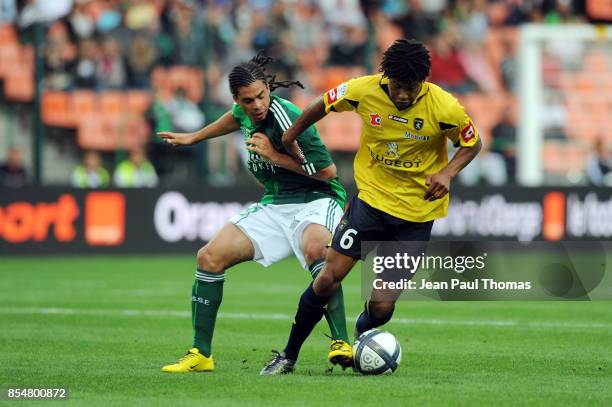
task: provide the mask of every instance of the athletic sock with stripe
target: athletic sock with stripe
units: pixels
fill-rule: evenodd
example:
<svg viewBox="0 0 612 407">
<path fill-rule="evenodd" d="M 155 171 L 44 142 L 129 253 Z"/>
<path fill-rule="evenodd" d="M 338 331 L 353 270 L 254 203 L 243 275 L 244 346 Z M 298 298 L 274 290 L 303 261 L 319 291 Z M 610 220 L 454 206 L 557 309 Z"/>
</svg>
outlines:
<svg viewBox="0 0 612 407">
<path fill-rule="evenodd" d="M 192 324 L 194 332 L 194 342 L 193 346 L 199 349 L 200 353 L 208 357 L 211 355 L 211 344 L 217 315 L 219 307 L 222 301 L 225 278 L 225 274 L 212 273 L 199 269 L 196 272 L 196 278 L 192 290 Z"/>
<path fill-rule="evenodd" d="M 342 340 L 346 342 L 350 342 L 348 336 L 344 303 L 342 287 L 340 286 L 338 290 L 330 298 L 324 314 L 329 326 L 332 338 Z M 314 279 L 323 268 L 325 263 L 325 259 L 320 259 L 315 261 L 310 265 L 309 269 L 313 278 Z"/>
</svg>

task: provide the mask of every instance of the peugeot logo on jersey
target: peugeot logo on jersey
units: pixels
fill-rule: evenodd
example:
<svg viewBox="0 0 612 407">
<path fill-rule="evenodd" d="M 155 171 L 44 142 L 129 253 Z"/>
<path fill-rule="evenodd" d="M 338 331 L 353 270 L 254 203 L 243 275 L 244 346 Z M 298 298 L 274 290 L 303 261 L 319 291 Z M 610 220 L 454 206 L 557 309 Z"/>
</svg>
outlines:
<svg viewBox="0 0 612 407">
<path fill-rule="evenodd" d="M 420 118 L 415 118 L 414 121 L 414 127 L 416 130 L 420 130 L 422 129 L 424 124 L 424 120 Z"/>
</svg>

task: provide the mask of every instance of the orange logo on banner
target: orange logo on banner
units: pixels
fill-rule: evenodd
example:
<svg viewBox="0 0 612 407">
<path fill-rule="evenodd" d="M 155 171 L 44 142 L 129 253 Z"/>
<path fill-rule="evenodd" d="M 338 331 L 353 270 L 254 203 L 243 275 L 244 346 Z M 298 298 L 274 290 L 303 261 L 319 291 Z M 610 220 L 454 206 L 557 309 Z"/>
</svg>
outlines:
<svg viewBox="0 0 612 407">
<path fill-rule="evenodd" d="M 544 195 L 543 206 L 543 235 L 545 240 L 554 241 L 560 240 L 564 237 L 565 229 L 565 195 L 560 192 L 551 192 Z"/>
<path fill-rule="evenodd" d="M 87 243 L 92 246 L 114 246 L 119 245 L 124 241 L 125 233 L 125 198 L 123 194 L 119 192 L 94 192 L 87 194 L 85 202 L 85 239 Z"/>
<path fill-rule="evenodd" d="M 75 239 L 76 233 L 74 222 L 79 215 L 79 208 L 74 197 L 68 193 L 59 197 L 57 203 L 43 203 L 15 202 L 8 205 L 4 208 L 0 207 L 0 237 L 11 243 L 20 243 L 32 240 L 40 242 L 46 240 L 51 226 L 54 226 L 54 236 L 58 242 L 69 242 Z"/>
</svg>

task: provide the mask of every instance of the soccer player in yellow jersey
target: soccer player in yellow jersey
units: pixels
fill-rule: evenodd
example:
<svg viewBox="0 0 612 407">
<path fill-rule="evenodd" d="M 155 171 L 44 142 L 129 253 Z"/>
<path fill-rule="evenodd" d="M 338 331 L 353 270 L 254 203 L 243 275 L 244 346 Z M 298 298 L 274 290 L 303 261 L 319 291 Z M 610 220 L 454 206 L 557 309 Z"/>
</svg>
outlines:
<svg viewBox="0 0 612 407">
<path fill-rule="evenodd" d="M 478 131 L 460 104 L 453 96 L 434 84 L 425 81 L 430 71 L 430 56 L 423 44 L 413 40 L 397 40 L 384 54 L 379 74 L 352 79 L 327 92 L 309 105 L 283 136 L 283 144 L 298 157 L 302 154 L 295 138 L 307 128 L 331 112 L 354 111 L 362 117 L 363 125 L 360 145 L 354 161 L 355 179 L 359 192 L 352 200 L 334 234 L 323 270 L 302 295 L 286 349 L 261 370 L 261 375 L 273 375 L 291 372 L 303 343 L 322 316 L 328 300 L 361 256 L 361 241 L 383 241 L 396 242 L 411 241 L 424 242 L 429 240 L 434 220 L 447 215 L 451 179 L 477 155 L 482 147 Z M 389 296 L 379 296 L 375 291 L 356 322 L 356 336 L 368 330 L 383 325 L 391 319 L 395 306 L 395 301 L 402 291 L 396 290 Z M 447 151 L 447 139 L 451 140 L 458 149 L 449 163 Z"/>
</svg>

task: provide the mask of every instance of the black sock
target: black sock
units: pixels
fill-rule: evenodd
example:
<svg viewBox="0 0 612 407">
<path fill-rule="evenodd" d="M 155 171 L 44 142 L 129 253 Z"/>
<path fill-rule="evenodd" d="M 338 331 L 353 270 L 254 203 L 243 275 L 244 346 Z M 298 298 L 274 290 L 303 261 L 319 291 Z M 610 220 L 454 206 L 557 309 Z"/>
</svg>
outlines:
<svg viewBox="0 0 612 407">
<path fill-rule="evenodd" d="M 330 298 L 318 296 L 314 291 L 311 283 L 301 296 L 297 312 L 291 330 L 290 336 L 286 347 L 284 351 L 287 358 L 296 361 L 301 347 L 316 325 L 322 319 L 324 312 L 324 307 Z"/>
<path fill-rule="evenodd" d="M 359 337 L 363 333 L 371 329 L 379 327 L 387 323 L 392 317 L 394 311 L 394 307 L 388 315 L 382 318 L 377 318 L 370 313 L 369 308 L 369 302 L 366 302 L 364 306 L 364 310 L 357 319 L 355 329 L 355 338 Z"/>
</svg>

